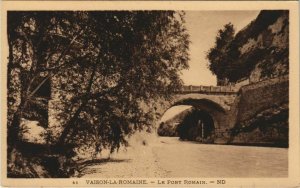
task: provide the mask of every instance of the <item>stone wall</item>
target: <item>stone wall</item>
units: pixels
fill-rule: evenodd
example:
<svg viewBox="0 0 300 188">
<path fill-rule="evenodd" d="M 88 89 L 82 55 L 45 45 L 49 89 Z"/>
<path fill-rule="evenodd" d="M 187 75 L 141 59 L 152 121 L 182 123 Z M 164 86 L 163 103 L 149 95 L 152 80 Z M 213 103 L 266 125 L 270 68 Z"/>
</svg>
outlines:
<svg viewBox="0 0 300 188">
<path fill-rule="evenodd" d="M 248 85 L 241 88 L 237 106 L 237 110 L 235 127 L 233 128 L 234 136 L 228 142 L 238 144 L 272 145 L 286 147 L 288 146 L 288 130 L 289 126 L 288 122 L 289 86 L 289 81 L 287 76 L 283 77 L 280 77 Z"/>
<path fill-rule="evenodd" d="M 244 86 L 240 89 L 240 93 L 241 97 L 238 106 L 239 111 L 237 115 L 237 122 L 239 123 L 247 120 L 251 118 L 259 112 L 265 109 L 271 108 L 271 107 L 279 105 L 283 103 L 288 103 L 289 85 L 288 77 L 279 77 L 273 79 L 267 80 L 257 83 Z"/>
</svg>

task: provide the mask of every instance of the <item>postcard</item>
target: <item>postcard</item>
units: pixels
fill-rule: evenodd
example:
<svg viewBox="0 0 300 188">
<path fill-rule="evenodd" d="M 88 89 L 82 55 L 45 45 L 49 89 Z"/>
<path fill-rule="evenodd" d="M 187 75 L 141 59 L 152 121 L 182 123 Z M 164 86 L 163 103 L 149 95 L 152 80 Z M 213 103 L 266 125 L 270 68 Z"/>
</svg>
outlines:
<svg viewBox="0 0 300 188">
<path fill-rule="evenodd" d="M 300 186 L 299 71 L 299 12 L 296 1 L 108 1 L 2 1 L 1 6 L 1 58 L 1 106 L 2 186 L 127 187 L 244 187 Z"/>
</svg>

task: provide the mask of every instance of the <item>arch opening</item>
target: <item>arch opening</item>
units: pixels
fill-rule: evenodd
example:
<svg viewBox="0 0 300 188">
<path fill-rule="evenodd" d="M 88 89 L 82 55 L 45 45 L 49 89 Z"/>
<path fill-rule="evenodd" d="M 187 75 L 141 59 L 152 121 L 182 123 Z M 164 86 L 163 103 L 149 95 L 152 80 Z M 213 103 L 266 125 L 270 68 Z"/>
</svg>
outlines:
<svg viewBox="0 0 300 188">
<path fill-rule="evenodd" d="M 195 109 L 191 112 L 192 113 L 187 114 L 183 120 L 182 123 L 179 124 L 177 128 L 178 135 L 180 139 L 185 140 L 196 141 L 204 143 L 212 143 L 214 142 L 214 138 L 215 128 L 213 119 L 211 115 L 207 112 L 203 110 Z"/>
<path fill-rule="evenodd" d="M 182 140 L 186 140 L 195 141 L 203 143 L 214 143 L 215 138 L 221 129 L 227 126 L 227 121 L 225 117 L 226 115 L 226 111 L 223 106 L 216 102 L 206 98 L 196 99 L 188 98 L 182 99 L 174 101 L 170 108 L 163 113 L 164 114 L 159 122 L 157 130 L 157 134 L 160 136 L 173 136 L 178 137 Z M 176 114 L 171 118 L 166 120 L 165 116 L 171 111 L 171 109 L 182 106 L 189 106 L 190 108 Z"/>
<path fill-rule="evenodd" d="M 157 134 L 160 136 L 173 136 L 178 137 L 177 126 L 181 123 L 185 116 L 193 110 L 193 108 L 192 106 L 184 105 L 179 105 L 177 106 L 173 106 L 164 112 L 164 113 L 159 122 L 157 129 Z"/>
</svg>

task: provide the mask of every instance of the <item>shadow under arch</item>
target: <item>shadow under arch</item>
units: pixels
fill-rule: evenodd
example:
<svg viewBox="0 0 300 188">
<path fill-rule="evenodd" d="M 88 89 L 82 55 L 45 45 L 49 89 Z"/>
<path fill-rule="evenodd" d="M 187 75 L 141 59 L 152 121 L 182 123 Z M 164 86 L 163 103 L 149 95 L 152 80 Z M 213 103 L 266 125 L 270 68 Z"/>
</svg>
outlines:
<svg viewBox="0 0 300 188">
<path fill-rule="evenodd" d="M 213 119 L 210 114 L 205 111 L 196 109 L 194 109 L 191 113 L 187 114 L 181 123 L 181 124 L 178 125 L 177 129 L 178 135 L 180 139 L 185 140 L 198 141 L 204 143 L 213 143 L 214 141 L 215 132 L 215 128 Z"/>
</svg>

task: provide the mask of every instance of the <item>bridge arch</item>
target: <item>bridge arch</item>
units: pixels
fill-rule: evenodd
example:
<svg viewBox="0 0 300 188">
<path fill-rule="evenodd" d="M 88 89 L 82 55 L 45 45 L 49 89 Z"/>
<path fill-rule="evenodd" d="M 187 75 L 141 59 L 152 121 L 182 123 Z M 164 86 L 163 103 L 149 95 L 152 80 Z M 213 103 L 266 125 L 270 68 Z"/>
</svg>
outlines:
<svg viewBox="0 0 300 188">
<path fill-rule="evenodd" d="M 183 99 L 173 102 L 170 107 L 176 106 L 179 105 L 187 105 L 195 107 L 201 107 L 206 106 L 218 111 L 223 112 L 225 113 L 226 111 L 221 105 L 214 101 L 210 99 L 205 98 L 197 99 L 189 98 L 185 98 L 187 99 Z"/>
<path fill-rule="evenodd" d="M 226 117 L 226 109 L 216 102 L 210 99 L 206 98 L 201 98 L 197 99 L 193 98 L 180 98 L 180 100 L 178 100 L 174 101 L 166 111 L 172 107 L 180 105 L 185 105 L 192 106 L 194 109 L 210 115 L 213 121 L 214 126 L 216 129 L 220 129 L 224 125 Z"/>
<path fill-rule="evenodd" d="M 192 98 L 190 94 L 186 95 L 177 96 L 173 101 L 169 103 L 162 114 L 163 114 L 167 111 L 173 107 L 183 105 L 187 105 L 192 107 L 194 112 L 194 117 L 183 117 L 183 120 L 189 122 L 186 118 L 191 118 L 190 123 L 196 127 L 189 127 L 191 128 L 190 132 L 197 132 L 204 135 L 199 135 L 201 139 L 210 137 L 213 139 L 217 131 L 217 134 L 220 130 L 224 130 L 228 125 L 226 117 L 228 111 L 226 107 L 218 97 L 200 94 L 196 95 L 194 93 Z M 199 127 L 202 127 L 201 123 L 204 123 L 205 128 L 201 131 Z M 192 140 L 196 140 L 194 139 L 198 136 L 193 136 Z M 178 126 L 179 124 L 170 127 Z M 185 123 L 182 122 L 181 125 Z"/>
</svg>

